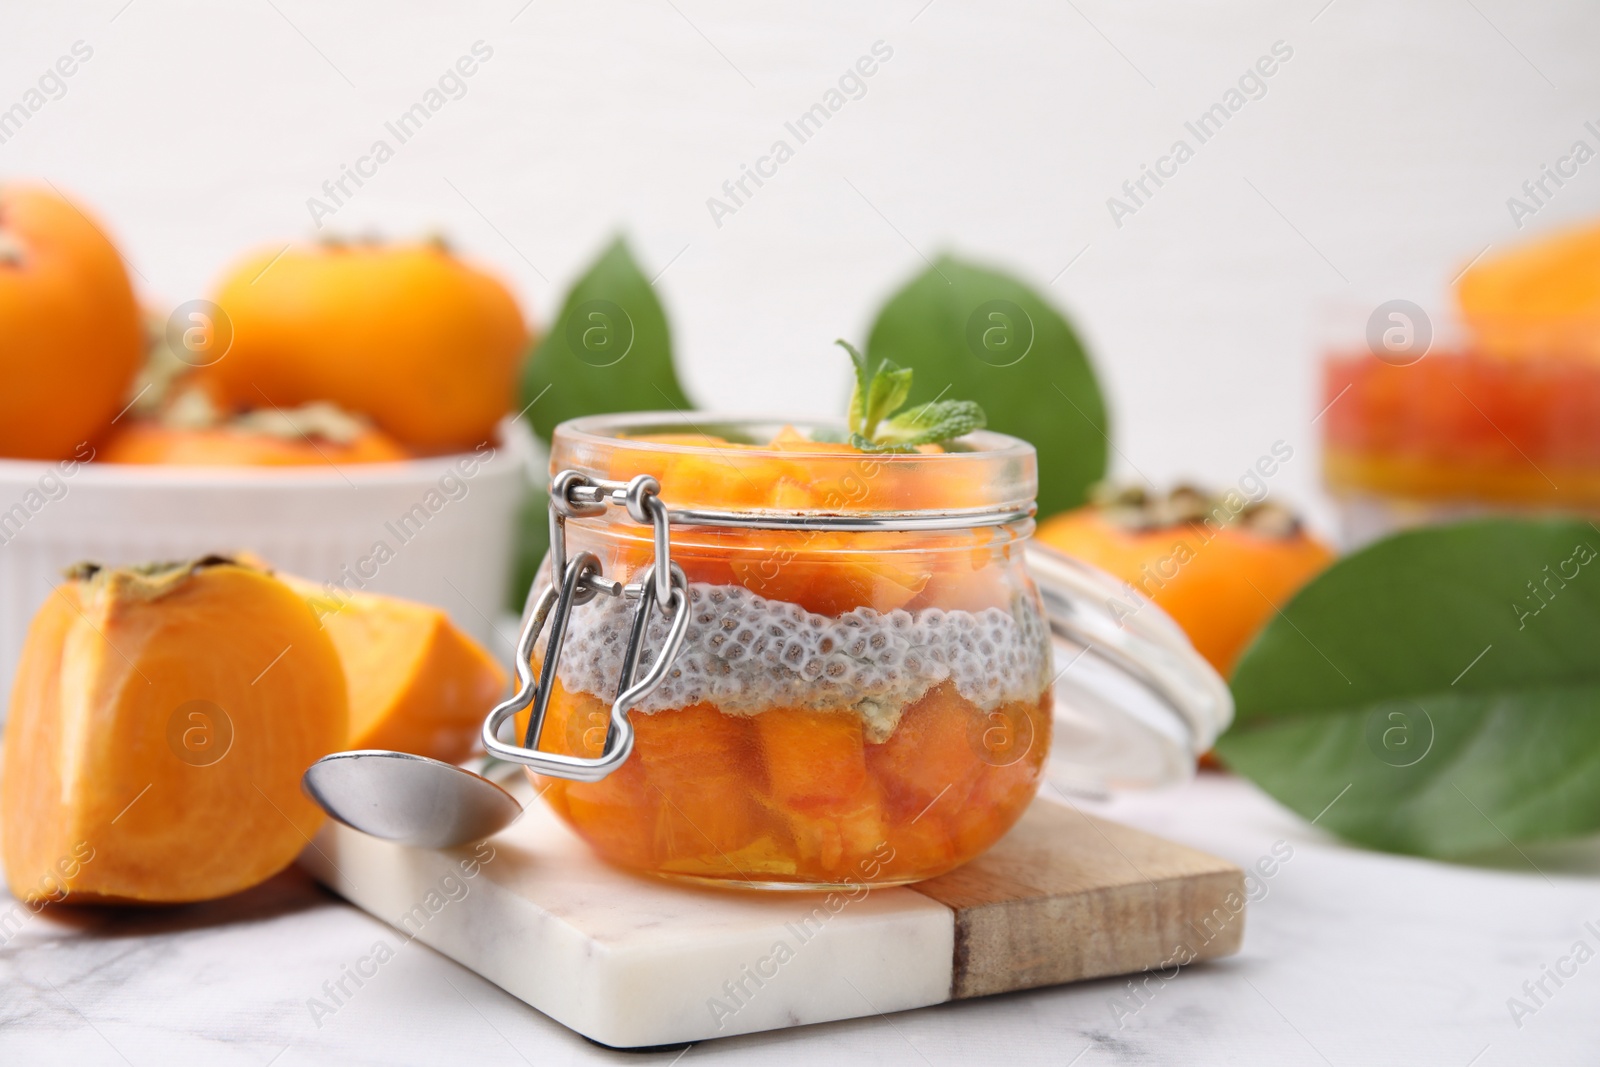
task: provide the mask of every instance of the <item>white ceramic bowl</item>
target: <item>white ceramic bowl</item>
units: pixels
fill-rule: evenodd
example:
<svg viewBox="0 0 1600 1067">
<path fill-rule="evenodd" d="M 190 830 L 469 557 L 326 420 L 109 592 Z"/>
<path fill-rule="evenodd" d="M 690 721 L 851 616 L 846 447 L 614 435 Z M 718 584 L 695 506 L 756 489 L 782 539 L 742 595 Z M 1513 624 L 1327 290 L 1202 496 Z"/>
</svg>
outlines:
<svg viewBox="0 0 1600 1067">
<path fill-rule="evenodd" d="M 517 511 L 541 452 L 522 421 L 505 420 L 498 429 L 498 447 L 483 446 L 478 452 L 393 463 L 331 467 L 261 468 L 196 468 L 0 460 L 0 722 L 5 718 L 15 666 L 31 618 L 68 566 L 82 560 L 122 564 L 249 550 L 281 570 L 348 588 L 394 594 L 443 606 L 459 625 L 489 646 L 506 597 Z"/>
</svg>

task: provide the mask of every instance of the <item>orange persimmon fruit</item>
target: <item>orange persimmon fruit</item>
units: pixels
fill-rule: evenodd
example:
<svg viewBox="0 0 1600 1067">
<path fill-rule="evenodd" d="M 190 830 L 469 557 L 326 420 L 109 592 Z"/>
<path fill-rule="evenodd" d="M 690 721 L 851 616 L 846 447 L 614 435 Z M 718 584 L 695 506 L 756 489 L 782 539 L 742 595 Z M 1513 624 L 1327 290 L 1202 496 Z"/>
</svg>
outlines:
<svg viewBox="0 0 1600 1067">
<path fill-rule="evenodd" d="M 1600 357 L 1600 224 L 1592 223 L 1581 227 L 1562 230 L 1477 260 L 1464 271 L 1456 285 L 1457 302 L 1479 348 L 1495 356 L 1542 356 L 1572 354 Z"/>
<path fill-rule="evenodd" d="M 349 696 L 349 733 L 345 748 L 401 751 L 454 763 L 467 758 L 477 745 L 483 720 L 506 689 L 507 674 L 480 644 L 456 627 L 444 610 L 432 605 L 379 594 L 319 586 L 304 579 L 283 575 L 281 579 L 304 598 L 332 640 L 345 674 Z"/>
<path fill-rule="evenodd" d="M 267 432 L 250 432 L 223 426 L 191 429 L 165 426 L 157 422 L 140 420 L 115 431 L 104 443 L 95 457 L 102 462 L 126 464 L 200 466 L 303 466 L 355 464 L 402 461 L 411 457 L 405 448 L 383 432 L 368 428 L 349 441 L 308 438 L 293 438 Z"/>
<path fill-rule="evenodd" d="M 791 708 L 769 708 L 754 717 L 774 807 L 783 817 L 794 840 L 799 862 L 816 874 L 842 875 L 845 857 L 867 855 L 884 839 L 880 793 L 867 774 L 862 718 L 852 711 L 815 711 Z"/>
<path fill-rule="evenodd" d="M 511 410 L 516 374 L 530 337 L 517 303 L 503 283 L 452 254 L 440 242 L 339 244 L 264 250 L 239 264 L 221 283 L 215 299 L 231 321 L 232 345 L 223 357 L 195 372 L 198 382 L 226 411 L 272 404 L 285 408 L 321 400 L 366 416 L 403 444 L 429 453 L 470 448 L 490 438 L 499 419 Z"/>
<path fill-rule="evenodd" d="M 322 814 L 300 791 L 301 774 L 313 761 L 341 747 L 347 732 L 347 689 L 336 649 L 300 596 L 268 573 L 229 559 L 210 557 L 185 563 L 111 569 L 82 565 L 49 597 L 30 627 L 14 683 L 0 781 L 0 843 L 8 884 L 19 899 L 172 903 L 212 899 L 254 886 L 289 864 L 322 822 Z"/>
<path fill-rule="evenodd" d="M 1272 505 L 1248 505 L 1235 510 L 1191 489 L 1180 487 L 1165 497 L 1148 497 L 1138 489 L 1051 518 L 1038 526 L 1036 541 L 1093 565 L 1127 582 L 1165 611 L 1183 629 L 1201 655 L 1226 677 L 1241 653 L 1276 610 L 1334 559 L 1333 550 L 1309 534 L 1291 514 Z"/>
<path fill-rule="evenodd" d="M 143 358 L 144 342 L 140 313 L 124 263 L 110 240 L 77 206 L 46 190 L 22 186 L 0 186 L 0 352 L 0 456 L 54 460 L 70 456 L 78 446 L 98 436 L 121 408 Z"/>
</svg>

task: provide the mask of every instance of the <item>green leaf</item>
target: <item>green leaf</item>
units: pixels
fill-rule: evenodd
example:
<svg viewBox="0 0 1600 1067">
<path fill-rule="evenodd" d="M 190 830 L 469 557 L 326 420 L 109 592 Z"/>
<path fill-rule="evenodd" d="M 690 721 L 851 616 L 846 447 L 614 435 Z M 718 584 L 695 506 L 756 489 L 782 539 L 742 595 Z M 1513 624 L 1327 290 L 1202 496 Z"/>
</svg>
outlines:
<svg viewBox="0 0 1600 1067">
<path fill-rule="evenodd" d="M 866 423 L 862 431 L 864 435 L 874 439 L 878 435 L 878 425 L 907 400 L 911 390 L 913 372 L 911 368 L 900 368 L 886 361 L 877 371 L 872 381 L 868 399 Z"/>
<path fill-rule="evenodd" d="M 523 373 L 520 404 L 533 428 L 548 443 L 555 425 L 568 419 L 603 413 L 644 410 L 684 410 L 693 408 L 676 375 L 667 320 L 651 284 L 638 267 L 623 239 L 618 237 L 568 292 L 559 316 L 537 346 Z M 544 493 L 532 493 L 523 509 L 519 524 L 516 567 L 507 603 L 518 611 L 549 541 Z"/>
<path fill-rule="evenodd" d="M 507 594 L 506 608 L 514 613 L 520 614 L 528 591 L 549 548 L 549 526 L 548 493 L 542 488 L 529 488 L 518 513 L 516 542 L 514 552 L 511 584 Z"/>
<path fill-rule="evenodd" d="M 1082 504 L 1091 485 L 1105 476 L 1108 446 L 1106 410 L 1098 384 L 1080 343 L 1067 319 L 1034 290 L 1011 276 L 945 256 L 889 299 L 871 329 L 868 351 L 873 359 L 888 359 L 916 371 L 911 397 L 912 406 L 951 397 L 972 399 L 982 406 L 990 428 L 1026 439 L 1038 449 L 1040 476 L 1038 503 L 1041 517 Z"/>
<path fill-rule="evenodd" d="M 1448 857 L 1468 855 L 1523 842 L 1577 836 L 1600 830 L 1600 531 L 1584 521 L 1489 519 L 1401 533 L 1342 560 L 1305 587 L 1260 634 L 1234 671 L 1235 725 L 1216 747 L 1226 762 L 1292 809 L 1352 840 L 1382 849 Z"/>
<path fill-rule="evenodd" d="M 948 400 L 916 406 L 888 420 L 877 436 L 878 441 L 911 446 L 950 440 L 986 426 L 986 415 L 982 408 L 973 401 Z"/>
<path fill-rule="evenodd" d="M 846 341 L 838 339 L 835 343 L 845 349 L 851 359 L 854 379 L 848 410 L 847 421 L 848 429 L 853 433 L 861 433 L 865 424 L 867 405 L 867 399 L 870 395 L 873 375 L 866 357 Z"/>
<path fill-rule="evenodd" d="M 848 442 L 851 446 L 859 451 L 876 453 L 909 453 L 914 451 L 913 446 L 906 444 L 888 444 L 864 436 L 858 433 L 854 433 L 849 436 Z"/>
<path fill-rule="evenodd" d="M 546 442 L 559 422 L 586 415 L 623 411 L 688 409 L 692 407 L 676 376 L 666 316 L 648 279 L 639 269 L 622 238 L 617 238 L 569 291 L 557 320 L 536 347 L 524 373 L 520 398 L 531 424 Z"/>
</svg>

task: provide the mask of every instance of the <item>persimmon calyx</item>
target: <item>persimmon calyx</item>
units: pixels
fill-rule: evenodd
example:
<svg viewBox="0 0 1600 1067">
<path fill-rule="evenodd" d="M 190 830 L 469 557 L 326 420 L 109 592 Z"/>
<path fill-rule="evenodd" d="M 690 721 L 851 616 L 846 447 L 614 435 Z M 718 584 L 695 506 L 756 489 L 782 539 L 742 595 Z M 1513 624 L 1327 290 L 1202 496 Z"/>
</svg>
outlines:
<svg viewBox="0 0 1600 1067">
<path fill-rule="evenodd" d="M 4 229 L 0 229 L 0 266 L 18 267 L 23 265 L 26 260 L 26 250 L 20 241 L 12 234 Z"/>
<path fill-rule="evenodd" d="M 1264 537 L 1286 539 L 1296 536 L 1301 531 L 1301 521 L 1296 514 L 1279 504 L 1266 501 L 1247 502 L 1242 506 L 1188 484 L 1179 484 L 1164 494 L 1153 492 L 1140 485 L 1118 486 L 1102 482 L 1091 488 L 1089 500 L 1107 522 L 1131 532 L 1144 532 L 1206 522 L 1239 527 Z"/>
<path fill-rule="evenodd" d="M 178 393 L 161 413 L 159 421 L 169 429 L 188 430 L 220 429 L 293 441 L 316 439 L 339 445 L 352 444 L 373 427 L 368 420 L 326 401 L 316 401 L 293 408 L 270 407 L 250 410 L 230 415 L 220 411 L 203 390 L 187 389 Z"/>
</svg>

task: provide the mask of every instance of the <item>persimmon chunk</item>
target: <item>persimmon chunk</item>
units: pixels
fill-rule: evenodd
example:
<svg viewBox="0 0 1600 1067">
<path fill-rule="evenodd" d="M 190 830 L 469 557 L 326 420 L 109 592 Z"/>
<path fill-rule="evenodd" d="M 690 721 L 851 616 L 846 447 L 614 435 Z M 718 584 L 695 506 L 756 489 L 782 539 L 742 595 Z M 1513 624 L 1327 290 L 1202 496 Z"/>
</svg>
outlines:
<svg viewBox="0 0 1600 1067">
<path fill-rule="evenodd" d="M 897 884 L 935 876 L 979 854 L 1001 837 L 1028 806 L 1037 787 L 1050 736 L 1049 699 L 1006 702 L 986 712 L 948 686 L 937 687 L 903 710 L 898 726 L 883 744 L 867 740 L 862 717 L 852 712 L 779 707 L 735 717 L 705 703 L 647 714 L 630 713 L 637 732 L 634 754 L 616 773 L 596 784 L 537 779 L 554 809 L 605 858 L 637 871 L 738 885 Z M 570 692 L 556 685 L 539 747 L 597 756 L 604 734 L 583 724 L 604 722 L 607 707 L 589 694 Z"/>
<path fill-rule="evenodd" d="M 875 778 L 881 783 L 894 818 L 912 818 L 940 798 L 962 799 L 984 766 L 972 739 L 979 712 L 975 706 L 959 696 L 952 685 L 945 684 L 932 689 L 903 712 L 899 725 L 885 743 L 869 748 L 866 756 Z"/>
<path fill-rule="evenodd" d="M 759 831 L 751 783 L 760 781 L 761 767 L 747 719 L 726 716 L 710 705 L 703 704 L 653 714 L 632 716 L 636 731 L 635 755 L 644 769 L 648 789 L 655 795 L 655 836 L 658 849 L 663 856 L 686 857 L 737 850 L 749 844 Z"/>
<path fill-rule="evenodd" d="M 885 829 L 876 784 L 868 782 L 852 797 L 847 800 L 814 805 L 794 804 L 786 809 L 786 820 L 794 841 L 800 869 L 814 876 L 846 878 L 885 841 Z"/>
<path fill-rule="evenodd" d="M 862 719 L 850 712 L 822 713 L 790 708 L 772 708 L 754 717 L 773 798 L 780 805 L 817 810 L 849 806 L 857 800 L 867 780 Z"/>
<path fill-rule="evenodd" d="M 21 899 L 111 900 L 172 903 L 212 899 L 255 885 L 289 864 L 322 822 L 322 813 L 300 792 L 300 775 L 316 759 L 343 746 L 348 729 L 345 679 L 336 648 L 300 595 L 264 571 L 216 557 L 187 563 L 107 570 L 84 565 L 45 602 L 30 628 L 13 690 L 0 783 L 0 840 L 9 887 Z"/>
<path fill-rule="evenodd" d="M 477 745 L 482 721 L 506 687 L 506 673 L 477 642 L 454 626 L 446 612 L 432 605 L 377 594 L 322 587 L 301 578 L 283 577 L 310 604 L 333 641 L 345 672 L 349 695 L 350 735 L 346 747 L 392 749 L 455 763 L 467 757 Z"/>
<path fill-rule="evenodd" d="M 658 863 L 654 828 L 648 815 L 654 808 L 659 796 L 649 789 L 642 763 L 630 757 L 619 769 L 598 782 L 578 782 L 538 777 L 542 788 L 547 788 L 546 798 L 558 812 L 563 811 L 579 834 L 603 856 L 635 869 L 650 869 Z"/>
<path fill-rule="evenodd" d="M 892 855 L 885 860 L 886 871 L 891 875 L 898 871 L 939 873 L 952 868 L 958 862 L 956 842 L 944 820 L 930 813 L 912 820 L 892 824 L 885 829 L 885 839 L 892 849 Z M 988 846 L 984 844 L 978 846 L 978 850 Z"/>
<path fill-rule="evenodd" d="M 884 614 L 904 606 L 915 598 L 929 582 L 929 572 L 863 556 L 832 558 L 804 556 L 783 561 L 735 559 L 729 565 L 738 583 L 768 599 L 797 603 L 813 613 L 835 617 L 858 607 L 869 607 Z M 814 545 L 806 551 L 816 552 Z"/>
</svg>

